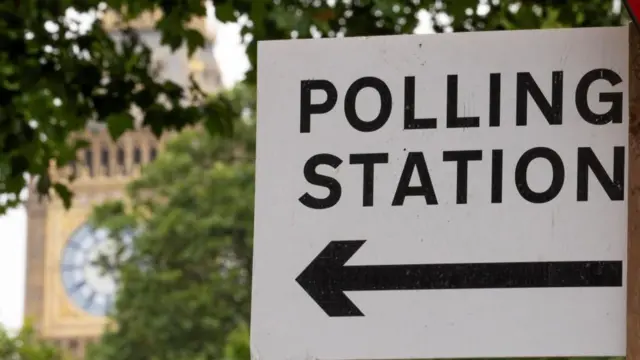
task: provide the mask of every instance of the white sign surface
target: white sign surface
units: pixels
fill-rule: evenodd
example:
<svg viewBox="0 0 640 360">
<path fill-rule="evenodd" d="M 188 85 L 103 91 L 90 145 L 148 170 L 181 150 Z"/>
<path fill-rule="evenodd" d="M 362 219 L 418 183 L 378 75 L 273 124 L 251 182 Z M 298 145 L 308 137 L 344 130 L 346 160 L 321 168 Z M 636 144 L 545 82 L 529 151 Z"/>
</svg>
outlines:
<svg viewBox="0 0 640 360">
<path fill-rule="evenodd" d="M 257 170 L 251 342 L 253 356 L 260 360 L 309 360 L 564 356 L 613 356 L 625 354 L 626 187 L 628 28 L 613 28 L 500 32 L 260 42 L 259 48 Z"/>
</svg>

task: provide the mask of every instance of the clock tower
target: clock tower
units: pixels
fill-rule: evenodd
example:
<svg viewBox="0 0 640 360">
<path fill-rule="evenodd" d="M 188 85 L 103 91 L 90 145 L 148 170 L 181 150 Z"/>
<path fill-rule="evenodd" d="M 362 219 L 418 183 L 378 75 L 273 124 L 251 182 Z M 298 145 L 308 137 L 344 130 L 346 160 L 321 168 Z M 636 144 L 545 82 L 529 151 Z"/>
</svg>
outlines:
<svg viewBox="0 0 640 360">
<path fill-rule="evenodd" d="M 34 189 L 29 188 L 29 196 L 26 203 L 27 219 L 27 259 L 25 299 L 25 320 L 31 320 L 41 337 L 54 343 L 81 358 L 88 343 L 98 339 L 106 323 L 105 315 L 114 302 L 115 280 L 92 266 L 92 259 L 112 245 L 104 231 L 90 227 L 86 221 L 94 206 L 106 200 L 123 198 L 126 183 L 139 176 L 141 167 L 153 160 L 161 149 L 164 139 L 158 139 L 146 128 L 139 128 L 124 134 L 116 143 L 111 139 L 106 128 L 91 123 L 80 135 L 89 140 L 91 145 L 79 152 L 76 162 L 61 170 L 51 169 L 52 177 L 65 178 L 72 173 L 77 177 L 69 186 L 74 193 L 74 200 L 70 209 L 65 209 L 60 200 L 55 197 L 48 201 L 39 201 Z M 160 44 L 161 34 L 154 29 L 154 24 L 162 15 L 158 12 L 144 15 L 130 23 L 140 34 L 142 40 L 153 50 L 153 58 L 163 78 L 170 79 L 184 86 L 188 85 L 188 77 L 192 74 L 204 90 L 212 92 L 221 87 L 219 70 L 213 56 L 214 36 L 206 30 L 205 19 L 197 19 L 189 25 L 201 31 L 207 40 L 207 46 L 190 57 L 184 48 L 174 52 Z M 108 12 L 103 18 L 103 24 L 117 40 L 118 18 Z"/>
</svg>

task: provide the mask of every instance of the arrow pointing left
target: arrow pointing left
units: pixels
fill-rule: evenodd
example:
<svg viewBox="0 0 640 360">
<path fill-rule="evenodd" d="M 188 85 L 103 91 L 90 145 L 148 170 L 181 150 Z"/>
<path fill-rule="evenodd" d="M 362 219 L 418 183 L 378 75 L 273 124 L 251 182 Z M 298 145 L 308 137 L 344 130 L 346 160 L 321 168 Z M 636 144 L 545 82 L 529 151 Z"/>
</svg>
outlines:
<svg viewBox="0 0 640 360">
<path fill-rule="evenodd" d="M 529 288 L 585 287 L 622 287 L 623 261 L 580 261 L 546 262 L 478 263 L 409 265 L 367 265 L 345 266 L 346 262 L 362 247 L 366 240 L 354 240 L 352 241 L 331 241 L 296 279 L 298 283 L 319 306 L 331 317 L 356 316 L 365 316 L 358 307 L 345 295 L 346 291 L 422 290 L 448 289 Z"/>
</svg>

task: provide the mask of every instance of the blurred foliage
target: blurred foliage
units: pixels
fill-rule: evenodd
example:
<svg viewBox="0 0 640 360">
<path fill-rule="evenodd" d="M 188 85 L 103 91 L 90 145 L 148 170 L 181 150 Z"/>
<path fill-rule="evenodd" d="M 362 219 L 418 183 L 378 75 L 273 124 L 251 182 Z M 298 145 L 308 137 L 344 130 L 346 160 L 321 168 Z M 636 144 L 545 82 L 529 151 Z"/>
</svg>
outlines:
<svg viewBox="0 0 640 360">
<path fill-rule="evenodd" d="M 205 44 L 203 35 L 185 26 L 189 20 L 206 15 L 206 9 L 202 1 L 118 0 L 0 0 L 0 145 L 0 193 L 4 195 L 0 201 L 0 214 L 20 203 L 20 194 L 28 181 L 36 181 L 36 188 L 41 195 L 48 195 L 52 189 L 69 205 L 72 195 L 63 183 L 53 183 L 47 171 L 51 163 L 65 165 L 76 158 L 76 150 L 86 145 L 85 141 L 70 141 L 69 134 L 83 130 L 90 120 L 107 127 L 115 140 L 134 125 L 131 109 L 141 110 L 143 124 L 159 134 L 166 130 L 176 130 L 205 119 L 209 128 L 216 132 L 224 132 L 227 128 L 218 122 L 226 118 L 224 97 L 215 104 L 204 105 L 205 95 L 193 81 L 188 90 L 173 82 L 163 80 L 154 75 L 155 66 L 152 62 L 151 51 L 125 23 L 147 10 L 160 8 L 167 15 L 155 24 L 162 35 L 162 43 L 174 50 L 184 47 L 191 53 Z M 122 31 L 117 32 L 121 40 L 116 42 L 113 35 L 104 30 L 101 19 L 106 8 L 117 10 L 121 18 Z M 70 7 L 80 13 L 96 16 L 100 19 L 84 29 L 75 17 L 68 17 Z"/>
<path fill-rule="evenodd" d="M 249 327 L 247 323 L 240 323 L 227 337 L 224 349 L 222 360 L 247 360 L 251 359 L 250 353 L 249 332 Z"/>
<path fill-rule="evenodd" d="M 34 329 L 28 321 L 16 334 L 12 334 L 5 328 L 0 325 L 0 360 L 69 360 L 70 358 L 61 351 L 50 344 L 38 338 Z"/>
<path fill-rule="evenodd" d="M 128 229 L 141 229 L 134 240 L 131 254 L 117 261 L 121 283 L 112 319 L 118 326 L 106 332 L 100 343 L 91 350 L 90 360 L 132 360 L 165 359 L 169 360 L 220 359 L 242 355 L 250 308 L 251 241 L 253 236 L 253 216 L 255 124 L 249 115 L 237 120 L 236 130 L 231 137 L 215 137 L 199 129 L 186 130 L 172 139 L 154 162 L 148 165 L 139 179 L 132 182 L 127 190 L 131 203 L 109 202 L 95 209 L 92 220 L 95 225 L 109 229 L 114 238 Z M 251 104 L 243 98 L 244 89 L 236 89 L 234 98 L 238 103 Z"/>
<path fill-rule="evenodd" d="M 418 14 L 422 13 L 424 21 L 430 21 L 435 32 L 532 29 L 574 27 L 617 26 L 628 20 L 626 13 L 620 11 L 620 2 L 609 0 L 574 0 L 570 1 L 552 0 L 351 0 L 284 0 L 264 1 L 242 0 L 216 0 L 214 4 L 216 9 L 216 17 L 223 22 L 237 22 L 242 24 L 241 33 L 246 41 L 248 57 L 252 66 L 246 77 L 247 82 L 253 84 L 256 80 L 257 40 L 320 37 L 389 35 L 413 33 L 419 23 Z"/>
</svg>

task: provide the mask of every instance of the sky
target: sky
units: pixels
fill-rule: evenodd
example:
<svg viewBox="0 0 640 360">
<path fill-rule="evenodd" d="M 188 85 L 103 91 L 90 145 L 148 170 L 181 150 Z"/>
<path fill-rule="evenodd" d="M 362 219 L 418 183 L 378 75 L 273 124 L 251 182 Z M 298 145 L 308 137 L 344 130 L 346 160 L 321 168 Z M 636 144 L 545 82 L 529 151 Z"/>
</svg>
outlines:
<svg viewBox="0 0 640 360">
<path fill-rule="evenodd" d="M 21 327 L 23 319 L 25 277 L 26 267 L 26 214 L 24 208 L 21 207 L 10 211 L 0 218 L 0 234 L 4 235 L 0 241 L 0 324 L 9 329 L 13 330 Z M 236 24 L 223 24 L 210 17 L 210 24 L 216 31 L 216 41 L 213 52 L 222 73 L 222 80 L 225 87 L 230 87 L 237 82 L 242 80 L 243 76 L 249 65 L 239 33 L 240 26 Z M 420 14 L 421 23 L 415 33 L 430 33 L 430 26 L 424 14 Z"/>
</svg>

